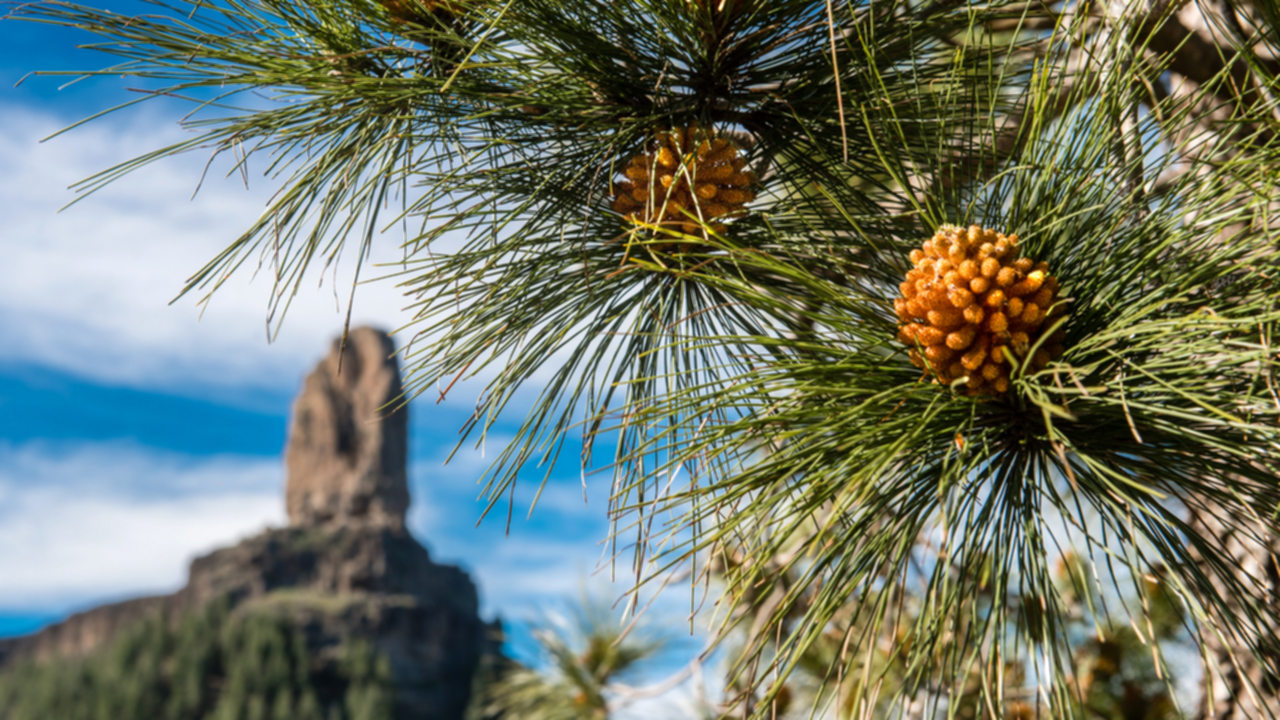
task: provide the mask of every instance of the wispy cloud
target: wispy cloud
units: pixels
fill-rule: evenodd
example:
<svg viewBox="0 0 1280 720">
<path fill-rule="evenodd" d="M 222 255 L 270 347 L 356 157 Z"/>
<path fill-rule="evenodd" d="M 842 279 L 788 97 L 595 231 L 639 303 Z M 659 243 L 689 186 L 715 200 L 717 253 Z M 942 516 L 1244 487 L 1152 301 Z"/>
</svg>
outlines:
<svg viewBox="0 0 1280 720">
<path fill-rule="evenodd" d="M 208 159 L 197 153 L 164 161 L 136 173 L 59 214 L 56 210 L 76 197 L 64 188 L 109 166 L 184 137 L 170 118 L 150 116 L 96 122 L 40 145 L 37 141 L 66 124 L 66 120 L 15 106 L 0 106 L 0 122 L 7 130 L 0 138 L 0 206 L 7 220 L 0 232 L 0 248 L 5 258 L 5 282 L 0 284 L 0 329 L 6 336 L 0 358 L 51 366 L 100 381 L 169 389 L 198 384 L 214 387 L 265 388 L 295 385 L 298 375 L 327 350 L 327 343 L 344 321 L 353 263 L 312 279 L 314 291 L 300 294 L 276 343 L 265 341 L 269 278 L 243 273 L 217 295 L 202 318 L 194 296 L 171 305 L 184 280 L 229 244 L 262 212 L 273 183 L 256 177 L 247 191 L 240 183 L 213 175 L 193 201 L 191 197 Z M 393 328 L 408 320 L 404 301 L 392 283 L 372 283 L 358 291 L 353 319 Z M 399 236 L 389 233 L 376 259 L 394 260 Z"/>
<path fill-rule="evenodd" d="M 186 458 L 123 445 L 61 443 L 0 447 L 0 578 L 0 608 L 49 610 L 82 606 L 100 599 L 170 591 L 182 586 L 190 558 L 284 521 L 278 462 L 253 458 Z"/>
<path fill-rule="evenodd" d="M 35 441 L 16 445 L 0 442 L 0 492 L 39 490 L 123 499 L 130 498 L 153 499 L 164 497 L 174 498 L 242 493 L 283 495 L 283 465 L 279 459 L 230 455 L 195 456 L 146 448 L 129 442 L 84 442 L 73 439 Z"/>
</svg>

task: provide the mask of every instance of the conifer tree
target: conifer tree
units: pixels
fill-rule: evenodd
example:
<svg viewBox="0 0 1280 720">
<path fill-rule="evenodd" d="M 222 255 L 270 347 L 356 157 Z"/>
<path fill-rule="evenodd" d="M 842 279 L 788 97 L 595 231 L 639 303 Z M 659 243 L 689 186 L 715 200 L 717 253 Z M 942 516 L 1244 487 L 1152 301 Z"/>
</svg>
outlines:
<svg viewBox="0 0 1280 720">
<path fill-rule="evenodd" d="M 17 18 L 86 28 L 118 63 L 94 72 L 150 78 L 197 105 L 192 138 L 85 180 L 88 192 L 160 157 L 206 148 L 279 179 L 282 188 L 260 219 L 191 278 L 186 293 L 210 293 L 246 266 L 270 268 L 279 320 L 305 275 L 348 251 L 365 259 L 374 243 L 402 243 L 406 261 L 380 281 L 401 283 L 417 309 L 406 336 L 409 396 L 483 377 L 467 439 L 479 441 L 522 388 L 536 391 L 531 411 L 484 479 L 491 508 L 507 500 L 520 472 L 544 483 L 571 439 L 581 438 L 580 462 L 608 468 L 617 555 L 630 554 L 639 585 L 676 571 L 725 578 L 721 632 L 748 622 L 748 644 L 732 674 L 746 716 L 771 717 L 792 673 L 824 642 L 825 711 L 926 718 L 970 708 L 983 717 L 1085 717 L 1069 596 L 1051 568 L 1071 552 L 1087 571 L 1072 575 L 1097 631 L 1127 625 L 1167 679 L 1150 593 L 1157 577 L 1201 649 L 1207 677 L 1203 715 L 1276 715 L 1277 566 L 1270 552 L 1279 533 L 1276 230 L 1280 16 L 1271 0 L 1036 2 L 903 0 L 173 0 L 134 18 L 60 1 L 21 5 Z"/>
</svg>

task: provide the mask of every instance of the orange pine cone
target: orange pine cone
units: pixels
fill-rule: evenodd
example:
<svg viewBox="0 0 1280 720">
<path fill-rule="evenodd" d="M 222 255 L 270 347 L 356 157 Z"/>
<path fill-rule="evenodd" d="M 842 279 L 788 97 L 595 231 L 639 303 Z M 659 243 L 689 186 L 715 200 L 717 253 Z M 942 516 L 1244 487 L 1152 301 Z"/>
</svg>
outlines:
<svg viewBox="0 0 1280 720">
<path fill-rule="evenodd" d="M 698 220 L 709 223 L 714 232 L 724 232 L 724 222 L 747 214 L 745 206 L 756 197 L 751 189 L 756 179 L 727 139 L 700 132 L 696 124 L 659 133 L 642 154 L 636 155 L 621 172 L 624 177 L 613 182 L 614 198 L 611 208 L 633 223 L 659 226 L 694 235 L 704 234 Z"/>
<path fill-rule="evenodd" d="M 1031 369 L 1040 370 L 1063 351 L 1061 331 L 1048 338 L 1036 352 L 1027 357 L 1045 327 L 1062 315 L 1057 278 L 1049 274 L 1047 265 L 1019 256 L 1017 235 L 1008 236 L 973 225 L 966 229 L 946 225 L 909 256 L 914 266 L 900 286 L 901 297 L 893 304 L 901 324 L 898 340 L 911 347 L 910 356 L 914 364 L 929 371 L 937 382 L 950 384 L 963 378 L 970 394 L 1001 394 L 1009 390 L 1012 362 L 1029 362 Z"/>
</svg>

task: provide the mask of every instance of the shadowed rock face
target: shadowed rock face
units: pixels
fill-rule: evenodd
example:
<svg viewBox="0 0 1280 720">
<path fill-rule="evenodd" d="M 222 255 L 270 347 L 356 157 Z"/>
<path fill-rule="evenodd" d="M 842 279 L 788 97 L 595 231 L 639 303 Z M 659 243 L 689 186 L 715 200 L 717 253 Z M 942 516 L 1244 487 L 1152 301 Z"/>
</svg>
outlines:
<svg viewBox="0 0 1280 720">
<path fill-rule="evenodd" d="M 306 379 L 294 406 L 286 457 L 286 503 L 290 525 L 300 527 L 367 525 L 402 529 L 409 500 L 406 473 L 408 407 L 393 408 L 402 391 L 393 341 L 380 330 L 363 327 L 351 330 L 345 349 L 335 340 L 329 354 Z"/>
</svg>

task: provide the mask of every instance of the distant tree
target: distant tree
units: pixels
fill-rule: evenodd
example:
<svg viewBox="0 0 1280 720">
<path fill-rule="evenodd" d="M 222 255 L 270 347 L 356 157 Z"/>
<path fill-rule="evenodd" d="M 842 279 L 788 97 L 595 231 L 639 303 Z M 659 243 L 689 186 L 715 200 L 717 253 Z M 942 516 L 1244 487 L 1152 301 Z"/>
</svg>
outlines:
<svg viewBox="0 0 1280 720">
<path fill-rule="evenodd" d="M 473 717 L 531 720 L 606 720 L 632 699 L 634 689 L 625 684 L 647 670 L 651 672 L 665 644 L 662 638 L 644 625 L 627 629 L 620 626 L 608 603 L 598 598 L 585 597 L 579 602 L 566 604 L 567 616 L 549 614 L 532 627 L 532 635 L 541 654 L 533 667 L 510 661 L 473 699 Z"/>
<path fill-rule="evenodd" d="M 1079 597 L 1142 597 L 1143 579 L 1158 573 L 1207 661 L 1206 712 L 1274 715 L 1277 619 L 1272 543 L 1280 529 L 1277 240 L 1278 14 L 1272 0 L 1050 2 L 922 0 L 185 0 L 133 18 L 59 1 L 19 5 L 16 17 L 82 28 L 121 63 L 101 71 L 163 84 L 145 95 L 196 102 L 191 139 L 105 172 L 79 186 L 89 192 L 148 162 L 192 149 L 234 154 L 237 170 L 257 160 L 282 186 L 261 218 L 190 280 L 186 292 L 210 293 L 246 265 L 273 277 L 278 321 L 310 268 L 332 264 L 344 250 L 364 260 L 384 229 L 407 226 L 403 263 L 382 272 L 403 285 L 418 314 L 407 332 L 408 393 L 443 397 L 464 380 L 485 377 L 465 437 L 480 440 L 520 390 L 535 386 L 532 410 L 485 478 L 491 507 L 509 498 L 518 473 L 549 472 L 579 426 L 582 462 L 616 470 L 610 489 L 616 557 L 631 556 L 638 584 L 678 571 L 700 581 L 729 564 L 720 619 L 754 618 L 732 676 L 754 717 L 770 717 L 790 677 L 829 637 L 823 697 L 847 696 L 848 708 L 924 718 L 959 711 L 977 691 L 986 712 L 1008 716 L 1005 689 L 1023 686 L 1033 717 L 1088 717 L 1070 602 L 1052 568 L 1073 547 L 1090 569 Z M 1148 607 L 1109 604 L 1089 608 L 1101 658 L 1113 652 L 1101 633 L 1122 624 L 1164 664 Z M 884 646 L 894 663 L 863 662 Z"/>
</svg>

